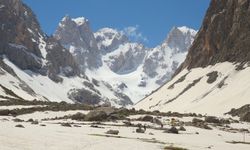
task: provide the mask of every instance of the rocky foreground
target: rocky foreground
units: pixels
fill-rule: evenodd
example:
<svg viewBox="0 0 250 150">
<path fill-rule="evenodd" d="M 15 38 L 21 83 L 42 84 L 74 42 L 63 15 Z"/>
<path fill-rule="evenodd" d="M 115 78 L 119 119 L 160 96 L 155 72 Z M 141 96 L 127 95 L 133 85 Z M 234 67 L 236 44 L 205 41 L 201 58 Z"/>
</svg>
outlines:
<svg viewBox="0 0 250 150">
<path fill-rule="evenodd" d="M 233 109 L 230 113 L 234 112 L 234 117 L 227 115 L 221 118 L 192 113 L 187 114 L 183 114 L 172 112 L 164 113 L 157 111 L 151 112 L 147 112 L 143 110 L 139 110 L 122 108 L 119 109 L 110 107 L 95 107 L 84 105 L 79 105 L 63 103 L 57 103 L 34 101 L 35 102 L 21 101 L 18 103 L 11 101 L 0 101 L 0 125 L 5 128 L 0 128 L 0 141 L 1 149 L 7 150 L 20 149 L 30 150 L 37 149 L 46 149 L 50 150 L 59 149 L 63 150 L 101 149 L 118 149 L 143 149 L 149 150 L 162 149 L 168 149 L 172 150 L 179 149 L 188 149 L 192 150 L 209 149 L 225 149 L 229 150 L 242 149 L 250 149 L 250 124 L 247 122 L 242 122 L 242 117 L 236 117 L 236 111 L 243 113 L 244 109 Z M 245 119 L 247 113 L 245 112 Z"/>
</svg>

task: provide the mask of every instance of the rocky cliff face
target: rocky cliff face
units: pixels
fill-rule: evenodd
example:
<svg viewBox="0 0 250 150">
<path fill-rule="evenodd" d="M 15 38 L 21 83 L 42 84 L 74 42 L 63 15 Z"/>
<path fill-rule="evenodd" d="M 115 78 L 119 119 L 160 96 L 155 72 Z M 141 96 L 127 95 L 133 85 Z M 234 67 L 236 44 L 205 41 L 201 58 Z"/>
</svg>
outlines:
<svg viewBox="0 0 250 150">
<path fill-rule="evenodd" d="M 128 38 L 125 35 L 118 31 L 114 29 L 110 28 L 103 28 L 94 33 L 98 46 L 98 47 L 102 52 L 102 54 L 106 54 L 111 52 L 118 48 L 119 46 L 129 42 Z"/>
<path fill-rule="evenodd" d="M 249 51 L 250 43 L 250 29 L 249 31 L 250 23 L 250 0 L 223 0 L 219 1 L 215 0 L 212 0 L 209 8 L 208 9 L 201 28 L 197 36 L 195 41 L 189 51 L 187 58 L 183 64 L 179 71 L 187 67 L 190 68 L 200 67 L 204 67 L 208 65 L 212 65 L 219 62 L 229 61 L 230 62 L 245 62 L 250 60 L 250 49 Z"/>
<path fill-rule="evenodd" d="M 162 44 L 150 50 L 145 58 L 143 65 L 143 72 L 148 76 L 152 78 L 156 78 L 155 82 L 159 85 L 166 83 L 166 81 L 170 80 L 171 77 L 175 71 L 180 65 L 182 63 L 186 56 L 187 52 L 193 41 L 197 32 L 194 30 L 184 26 L 182 27 L 173 27 L 166 39 Z"/>
<path fill-rule="evenodd" d="M 42 61 L 43 57 L 39 48 L 39 46 L 35 41 L 39 41 L 40 38 L 45 38 L 41 31 L 38 23 L 35 16 L 33 14 L 30 9 L 19 0 L 1 0 L 0 16 L 0 20 L 1 24 L 0 25 L 0 54 L 4 54 L 8 56 L 16 65 L 23 69 L 27 69 L 36 70 L 40 69 L 42 66 Z"/>
<path fill-rule="evenodd" d="M 49 38 L 42 32 L 39 24 L 36 18 L 31 9 L 24 4 L 19 0 L 1 0 L 0 17 L 1 26 L 0 33 L 0 53 L 5 55 L 16 65 L 20 68 L 24 70 L 30 70 L 45 75 L 49 74 L 50 77 L 55 76 L 61 72 L 60 68 L 70 67 L 73 69 L 71 73 L 67 73 L 67 75 L 76 75 L 78 71 L 78 68 L 76 64 L 69 54 L 61 47 L 60 47 L 58 43 L 53 40 L 53 38 Z M 57 62 L 53 59 L 56 58 Z"/>
<path fill-rule="evenodd" d="M 91 69 L 97 68 L 102 65 L 100 64 L 102 63 L 99 49 L 98 48 L 96 40 L 92 31 L 91 30 L 88 20 L 82 17 L 78 18 L 71 18 L 67 16 L 62 19 L 62 20 L 59 24 L 59 25 L 54 35 L 55 38 L 66 48 L 72 53 L 78 63 L 81 67 L 81 70 L 84 72 L 86 68 Z"/>
</svg>

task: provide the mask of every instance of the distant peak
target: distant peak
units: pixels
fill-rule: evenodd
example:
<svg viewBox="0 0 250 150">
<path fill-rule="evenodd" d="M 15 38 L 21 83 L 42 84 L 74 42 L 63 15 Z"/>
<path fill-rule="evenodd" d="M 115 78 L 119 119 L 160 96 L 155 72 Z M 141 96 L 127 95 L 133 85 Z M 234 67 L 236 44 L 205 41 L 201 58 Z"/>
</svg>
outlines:
<svg viewBox="0 0 250 150">
<path fill-rule="evenodd" d="M 66 16 L 62 18 L 61 22 L 67 22 L 71 21 L 74 22 L 79 26 L 84 25 L 82 24 L 88 23 L 88 19 L 87 19 L 83 17 L 72 18 L 68 15 L 66 15 Z"/>
<path fill-rule="evenodd" d="M 190 32 L 192 34 L 197 34 L 197 31 L 193 29 L 186 26 L 181 26 L 183 27 L 178 27 L 178 29 L 184 33 L 186 33 Z"/>
<path fill-rule="evenodd" d="M 84 24 L 87 23 L 88 23 L 88 19 L 87 19 L 83 17 L 79 17 L 77 18 L 73 18 L 72 21 L 74 21 L 78 26 L 79 24 L 79 26 Z"/>
</svg>

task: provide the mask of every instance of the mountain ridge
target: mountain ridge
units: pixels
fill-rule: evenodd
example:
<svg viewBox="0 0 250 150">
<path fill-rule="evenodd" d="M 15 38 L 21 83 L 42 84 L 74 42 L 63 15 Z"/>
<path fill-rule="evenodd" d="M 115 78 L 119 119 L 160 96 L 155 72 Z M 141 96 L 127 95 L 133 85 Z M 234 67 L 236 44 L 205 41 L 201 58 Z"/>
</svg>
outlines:
<svg viewBox="0 0 250 150">
<path fill-rule="evenodd" d="M 88 63 L 85 63 L 87 76 L 91 78 L 92 76 L 96 79 L 108 82 L 114 87 L 119 87 L 119 84 L 126 85 L 127 89 L 126 94 L 130 97 L 136 97 L 136 101 L 146 96 L 139 90 L 144 90 L 148 94 L 170 79 L 171 75 L 184 59 L 186 54 L 187 50 L 195 38 L 196 32 L 195 30 L 182 26 L 184 27 L 173 27 L 166 39 L 158 46 L 154 48 L 146 48 L 143 44 L 130 41 L 128 37 L 123 32 L 116 29 L 108 28 L 102 28 L 95 32 L 87 33 L 95 36 L 95 39 L 91 38 L 94 44 L 98 45 L 100 57 L 96 58 L 102 62 L 100 66 L 92 69 L 88 69 Z M 54 35 L 57 39 L 62 40 L 61 42 L 76 58 L 80 57 L 81 58 L 87 56 L 88 54 L 81 55 L 73 52 L 72 49 L 85 49 L 89 52 L 97 50 L 92 48 L 87 49 L 76 44 L 65 40 L 64 33 L 65 31 L 67 39 L 75 39 L 75 33 L 74 31 L 76 27 L 61 23 Z M 72 18 L 67 16 L 62 19 L 63 23 L 66 17 L 70 22 L 75 22 L 73 21 L 78 18 Z M 131 77 L 131 80 L 124 76 L 128 75 L 134 73 L 137 77 Z M 130 88 L 136 89 L 134 93 L 140 93 L 137 95 L 131 94 Z M 86 30 L 91 31 L 89 23 L 88 21 L 88 26 Z M 77 37 L 76 41 L 81 41 L 81 37 Z M 107 79 L 101 75 L 105 74 Z M 85 17 L 77 17 L 81 19 Z M 94 75 L 96 74 L 101 74 L 98 76 Z M 111 70 L 108 75 L 108 70 Z M 123 91 L 124 89 L 117 89 Z M 134 84 L 131 84 L 132 80 Z"/>
<path fill-rule="evenodd" d="M 177 67 L 184 59 L 187 47 L 191 43 L 185 44 L 185 39 L 194 38 L 194 35 L 179 31 L 177 34 L 181 41 L 172 40 L 175 42 L 183 42 L 184 47 L 173 46 L 177 50 L 172 49 L 164 42 L 156 48 L 148 48 L 141 44 L 131 41 L 119 30 L 108 28 L 101 29 L 96 32 L 92 32 L 89 20 L 83 17 L 77 18 L 72 18 L 66 15 L 59 24 L 58 28 L 54 35 L 50 37 L 43 32 L 35 15 L 29 7 L 24 4 L 19 0 L 1 0 L 0 14 L 1 26 L 0 33 L 1 37 L 0 48 L 1 61 L 0 62 L 0 73 L 1 79 L 0 83 L 3 87 L 16 93 L 17 97 L 27 100 L 64 101 L 71 103 L 83 103 L 95 105 L 130 106 L 134 103 L 130 100 L 137 101 L 165 82 Z M 0 97 L 5 100 L 11 99 L 12 95 L 7 94 L 1 90 Z M 169 70 L 165 71 L 166 67 Z"/>
</svg>

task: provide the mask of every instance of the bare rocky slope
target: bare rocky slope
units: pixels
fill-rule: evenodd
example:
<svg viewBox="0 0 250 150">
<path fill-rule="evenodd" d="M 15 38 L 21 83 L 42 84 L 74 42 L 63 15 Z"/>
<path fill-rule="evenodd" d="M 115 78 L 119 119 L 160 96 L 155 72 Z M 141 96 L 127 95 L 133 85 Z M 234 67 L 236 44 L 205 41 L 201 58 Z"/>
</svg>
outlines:
<svg viewBox="0 0 250 150">
<path fill-rule="evenodd" d="M 187 58 L 183 64 L 179 69 L 179 71 L 187 67 L 190 69 L 197 67 L 205 67 L 209 65 L 213 65 L 217 63 L 226 61 L 233 62 L 246 62 L 250 61 L 250 53 L 249 49 L 250 45 L 250 31 L 249 29 L 250 25 L 250 21 L 249 0 L 224 0 L 220 1 L 212 0 L 209 8 L 205 17 L 201 28 L 197 36 L 195 41 L 189 51 Z"/>
</svg>

